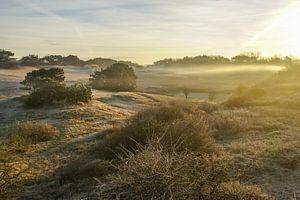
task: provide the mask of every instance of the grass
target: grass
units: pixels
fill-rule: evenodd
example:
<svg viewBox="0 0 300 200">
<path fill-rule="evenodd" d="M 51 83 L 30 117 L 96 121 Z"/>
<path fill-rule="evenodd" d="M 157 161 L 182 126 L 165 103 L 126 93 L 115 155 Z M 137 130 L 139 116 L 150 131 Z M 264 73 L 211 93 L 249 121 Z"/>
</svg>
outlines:
<svg viewBox="0 0 300 200">
<path fill-rule="evenodd" d="M 240 135 L 241 135 L 246 132 L 249 128 L 248 124 L 247 119 L 238 113 L 233 111 L 227 110 L 223 110 L 214 113 L 209 117 L 211 129 L 213 130 L 215 139 L 216 138 L 227 138 L 234 137 Z"/>
<path fill-rule="evenodd" d="M 98 185 L 93 192 L 99 199 L 199 199 L 210 200 L 214 199 L 257 200 L 274 199 L 266 194 L 257 185 L 246 185 L 238 182 L 241 171 L 236 171 L 234 161 L 215 140 L 216 135 L 221 134 L 226 138 L 236 134 L 243 134 L 247 129 L 243 128 L 242 117 L 235 112 L 216 110 L 209 113 L 203 111 L 197 103 L 183 102 L 184 101 L 165 104 L 143 110 L 132 117 L 122 126 L 110 130 L 110 135 L 89 151 L 90 155 L 86 155 L 79 161 L 71 162 L 64 170 L 60 171 L 60 180 L 65 183 L 81 180 L 97 180 L 92 183 Z"/>
<path fill-rule="evenodd" d="M 82 198 L 92 195 L 99 199 L 143 199 L 149 199 L 153 197 L 175 199 L 197 199 L 200 187 L 201 195 L 210 194 L 209 196 L 201 196 L 202 199 L 271 199 L 271 197 L 265 194 L 266 189 L 265 185 L 268 179 L 273 190 L 267 190 L 269 194 L 275 195 L 279 199 L 286 199 L 292 196 L 284 188 L 292 188 L 294 193 L 299 185 L 296 179 L 299 173 L 299 156 L 297 138 L 300 116 L 296 111 L 273 106 L 250 107 L 239 109 L 224 108 L 215 104 L 198 102 L 193 103 L 184 101 L 165 104 L 158 107 L 151 107 L 143 110 L 127 120 L 121 125 L 112 129 L 93 146 L 96 139 L 85 142 L 72 143 L 74 138 L 103 130 L 103 125 L 112 119 L 119 122 L 132 113 L 122 114 L 123 110 L 103 103 L 96 103 L 95 99 L 89 104 L 72 106 L 56 111 L 51 117 L 47 109 L 47 118 L 55 121 L 69 138 L 59 143 L 48 146 L 48 142 L 32 146 L 35 150 L 32 154 L 28 151 L 20 156 L 39 156 L 38 166 L 34 168 L 45 174 L 47 165 L 53 167 L 48 175 L 50 185 L 41 189 L 36 184 L 31 190 L 33 196 L 38 193 L 45 199 L 70 197 L 74 199 L 78 194 Z M 253 172 L 247 173 L 240 183 L 241 177 L 234 175 L 238 167 L 243 170 L 250 167 Z M 219 166 L 224 171 L 213 181 L 208 181 L 204 175 L 210 175 L 214 177 L 214 169 L 218 170 Z M 52 170 L 56 169 L 58 165 L 62 166 L 53 175 Z M 41 120 L 45 120 L 45 113 L 41 114 Z M 52 185 L 56 183 L 55 187 L 60 189 L 53 190 Z M 53 158 L 58 155 L 66 158 Z M 79 155 L 79 160 L 72 161 Z M 65 167 L 66 162 L 71 162 Z M 55 177 L 60 177 L 59 182 Z M 211 188 L 216 188 L 212 193 Z"/>
<path fill-rule="evenodd" d="M 25 146 L 38 143 L 47 141 L 53 138 L 59 136 L 60 132 L 57 128 L 49 124 L 45 123 L 40 123 L 29 121 L 25 122 L 21 122 L 16 124 L 14 128 L 13 127 L 9 135 L 9 142 L 16 146 Z"/>
</svg>

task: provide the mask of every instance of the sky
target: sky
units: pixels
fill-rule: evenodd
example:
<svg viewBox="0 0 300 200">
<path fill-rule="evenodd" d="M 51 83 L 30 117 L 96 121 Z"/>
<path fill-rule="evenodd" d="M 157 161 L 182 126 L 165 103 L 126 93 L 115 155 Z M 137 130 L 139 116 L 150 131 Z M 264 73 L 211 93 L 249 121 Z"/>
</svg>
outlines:
<svg viewBox="0 0 300 200">
<path fill-rule="evenodd" d="M 13 51 L 16 57 L 21 57 L 30 54 L 36 54 L 43 56 L 50 54 L 68 55 L 72 54 L 77 55 L 82 59 L 100 57 L 134 61 L 144 65 L 165 58 L 177 58 L 187 56 L 193 56 L 205 54 L 231 56 L 244 52 L 259 52 L 264 56 L 281 55 L 300 56 L 300 0 L 290 0 L 171 0 L 59 0 L 0 0 L 0 49 Z"/>
</svg>

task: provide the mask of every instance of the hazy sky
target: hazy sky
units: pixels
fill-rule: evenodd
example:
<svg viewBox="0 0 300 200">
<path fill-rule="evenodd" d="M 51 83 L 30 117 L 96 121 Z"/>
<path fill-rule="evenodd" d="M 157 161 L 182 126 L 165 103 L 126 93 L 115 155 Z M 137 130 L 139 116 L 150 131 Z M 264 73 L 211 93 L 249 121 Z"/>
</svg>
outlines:
<svg viewBox="0 0 300 200">
<path fill-rule="evenodd" d="M 220 54 L 228 56 L 247 51 L 258 51 L 267 56 L 275 54 L 300 56 L 300 1 L 289 0 L 171 0 L 30 0 L 0 0 L 0 47 L 15 52 L 17 57 L 32 53 L 42 56 L 49 54 L 59 54 L 63 55 L 74 54 L 83 59 L 94 57 L 108 57 L 123 60 L 130 60 L 144 64 L 163 58 L 174 57 L 193 56 L 203 54 Z"/>
</svg>

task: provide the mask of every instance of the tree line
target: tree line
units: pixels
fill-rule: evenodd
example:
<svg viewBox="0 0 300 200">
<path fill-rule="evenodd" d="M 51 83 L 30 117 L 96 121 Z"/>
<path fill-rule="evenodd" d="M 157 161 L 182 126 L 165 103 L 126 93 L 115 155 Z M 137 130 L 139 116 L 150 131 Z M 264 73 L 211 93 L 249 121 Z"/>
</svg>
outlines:
<svg viewBox="0 0 300 200">
<path fill-rule="evenodd" d="M 128 65 L 132 67 L 142 67 L 141 65 L 127 61 L 118 61 L 113 59 L 105 58 L 96 58 L 85 61 L 80 59 L 78 56 L 74 55 L 64 56 L 66 57 L 59 55 L 48 55 L 40 58 L 38 55 L 31 54 L 26 56 L 24 56 L 20 59 L 15 58 L 13 52 L 2 49 L 0 49 L 0 68 L 8 68 L 20 66 L 30 66 L 53 65 L 57 65 L 61 66 L 68 65 L 76 66 L 95 65 L 102 68 L 110 66 L 115 63 L 123 63 Z"/>
<path fill-rule="evenodd" d="M 31 54 L 26 56 L 24 56 L 20 59 L 15 58 L 13 52 L 0 49 L 0 68 L 7 68 L 19 66 L 29 66 L 52 65 L 58 65 L 62 66 L 67 65 L 77 66 L 94 65 L 103 68 L 108 67 L 115 63 L 121 63 L 129 65 L 130 67 L 141 68 L 142 66 L 136 63 L 128 61 L 118 61 L 113 59 L 107 58 L 95 58 L 84 61 L 75 55 L 64 56 L 58 55 L 48 55 L 40 58 L 36 55 Z M 274 56 L 269 58 L 263 57 L 258 53 L 251 53 L 243 53 L 230 58 L 222 56 L 205 55 L 201 55 L 193 57 L 187 57 L 176 59 L 172 58 L 168 58 L 154 62 L 151 66 L 163 66 L 182 65 L 180 66 L 189 65 L 202 65 L 217 64 L 215 65 L 224 64 L 259 64 L 280 65 L 289 66 L 296 60 L 288 56 L 282 57 L 278 56 Z"/>
<path fill-rule="evenodd" d="M 295 59 L 292 58 L 287 56 L 286 57 L 274 56 L 270 58 L 267 58 L 263 57 L 258 53 L 254 53 L 250 52 L 252 53 L 243 53 L 230 58 L 222 56 L 215 56 L 203 55 L 192 57 L 186 57 L 178 59 L 169 58 L 157 61 L 153 63 L 153 66 L 163 66 L 184 65 L 192 65 L 223 64 L 260 64 L 281 65 L 290 66 Z"/>
</svg>

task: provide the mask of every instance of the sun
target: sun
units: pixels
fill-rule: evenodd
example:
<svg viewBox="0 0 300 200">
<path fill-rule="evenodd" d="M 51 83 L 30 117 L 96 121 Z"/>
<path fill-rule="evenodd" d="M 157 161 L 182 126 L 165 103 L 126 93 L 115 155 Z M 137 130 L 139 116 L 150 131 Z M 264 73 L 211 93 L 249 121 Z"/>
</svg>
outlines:
<svg viewBox="0 0 300 200">
<path fill-rule="evenodd" d="M 290 6 L 282 12 L 277 16 L 269 20 L 268 25 L 264 27 L 264 29 L 256 33 L 250 40 L 245 43 L 245 47 L 256 47 L 261 50 L 273 53 L 280 53 L 284 55 L 291 55 L 295 56 L 300 57 L 300 3 L 298 3 Z"/>
<path fill-rule="evenodd" d="M 286 50 L 291 52 L 298 56 L 300 56 L 300 6 L 298 6 L 297 9 L 294 10 L 286 15 L 286 17 L 285 17 L 281 27 L 282 29 L 283 34 L 283 38 L 286 43 L 286 48 L 291 48 Z"/>
</svg>

